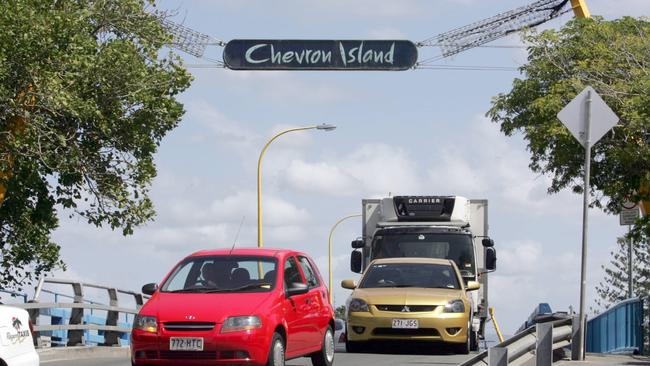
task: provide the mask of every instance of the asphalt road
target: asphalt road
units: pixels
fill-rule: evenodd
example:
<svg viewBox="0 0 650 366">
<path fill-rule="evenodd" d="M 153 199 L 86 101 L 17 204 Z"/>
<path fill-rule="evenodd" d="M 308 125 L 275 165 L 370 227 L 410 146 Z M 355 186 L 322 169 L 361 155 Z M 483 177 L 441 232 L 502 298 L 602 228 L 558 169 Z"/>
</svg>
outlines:
<svg viewBox="0 0 650 366">
<path fill-rule="evenodd" d="M 363 366 L 370 365 L 374 366 L 427 365 L 457 365 L 473 355 L 456 355 L 448 353 L 446 350 L 432 349 L 416 345 L 411 346 L 384 344 L 374 349 L 369 353 L 349 354 L 343 353 L 336 353 L 334 365 L 339 366 Z M 130 360 L 123 358 L 94 358 L 92 359 L 83 359 L 42 362 L 41 365 L 46 366 L 68 366 L 72 364 L 76 366 L 130 366 Z M 311 366 L 311 360 L 307 358 L 299 358 L 287 362 L 288 365 L 297 366 Z"/>
</svg>

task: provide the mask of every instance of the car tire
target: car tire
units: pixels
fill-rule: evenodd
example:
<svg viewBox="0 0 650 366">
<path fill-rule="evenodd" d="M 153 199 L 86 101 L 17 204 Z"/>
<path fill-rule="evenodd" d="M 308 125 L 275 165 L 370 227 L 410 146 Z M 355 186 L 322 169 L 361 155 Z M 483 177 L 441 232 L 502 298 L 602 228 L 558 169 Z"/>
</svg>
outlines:
<svg viewBox="0 0 650 366">
<path fill-rule="evenodd" d="M 359 342 L 352 341 L 348 340 L 346 340 L 345 345 L 346 353 L 358 353 L 363 351 L 363 345 Z"/>
<path fill-rule="evenodd" d="M 272 337 L 269 353 L 268 357 L 267 366 L 285 366 L 285 355 L 284 340 L 281 334 L 275 332 Z"/>
<path fill-rule="evenodd" d="M 323 337 L 322 343 L 321 350 L 310 355 L 312 362 L 313 366 L 332 366 L 334 359 L 335 347 L 334 342 L 334 338 L 332 328 L 328 326 Z"/>
</svg>

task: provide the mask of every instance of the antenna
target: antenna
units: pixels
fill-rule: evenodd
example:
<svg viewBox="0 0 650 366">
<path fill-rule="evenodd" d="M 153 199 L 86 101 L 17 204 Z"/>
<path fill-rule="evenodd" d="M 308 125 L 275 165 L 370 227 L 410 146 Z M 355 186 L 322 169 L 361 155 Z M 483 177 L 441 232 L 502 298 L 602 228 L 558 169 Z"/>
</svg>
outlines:
<svg viewBox="0 0 650 366">
<path fill-rule="evenodd" d="M 241 221 L 237 232 L 235 238 L 233 242 L 233 244 L 229 253 L 230 256 L 232 252 L 233 251 L 240 233 L 242 227 L 245 220 L 245 216 L 243 216 Z"/>
</svg>

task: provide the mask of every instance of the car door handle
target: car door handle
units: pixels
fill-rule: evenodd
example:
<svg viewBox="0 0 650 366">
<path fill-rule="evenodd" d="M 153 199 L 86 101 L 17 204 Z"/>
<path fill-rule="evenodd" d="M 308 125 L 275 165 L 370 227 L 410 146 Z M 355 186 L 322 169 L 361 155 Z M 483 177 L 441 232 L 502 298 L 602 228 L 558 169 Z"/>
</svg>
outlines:
<svg viewBox="0 0 650 366">
<path fill-rule="evenodd" d="M 307 298 L 305 301 L 306 304 L 310 304 L 311 301 L 310 298 Z"/>
</svg>

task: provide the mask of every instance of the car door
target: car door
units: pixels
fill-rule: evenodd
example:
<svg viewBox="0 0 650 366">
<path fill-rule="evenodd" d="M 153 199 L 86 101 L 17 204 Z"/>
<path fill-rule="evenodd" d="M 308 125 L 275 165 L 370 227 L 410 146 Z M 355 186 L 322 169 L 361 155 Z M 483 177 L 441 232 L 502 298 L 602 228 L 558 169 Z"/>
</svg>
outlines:
<svg viewBox="0 0 650 366">
<path fill-rule="evenodd" d="M 323 312 L 327 294 L 325 293 L 314 268 L 310 260 L 304 256 L 298 256 L 298 261 L 303 274 L 309 289 L 306 307 L 306 311 L 305 315 L 309 334 L 306 340 L 308 344 L 306 346 L 310 348 L 316 347 L 320 347 L 324 333 L 325 327 L 329 319 L 324 319 Z"/>
<path fill-rule="evenodd" d="M 307 312 L 309 293 L 291 296 L 285 295 L 283 306 L 284 315 L 287 325 L 286 353 L 289 358 L 300 354 L 302 350 L 308 347 L 309 328 L 305 319 L 305 315 Z M 291 256 L 286 259 L 283 269 L 283 283 L 286 295 L 291 283 L 305 283 L 300 271 L 295 257 Z"/>
</svg>

